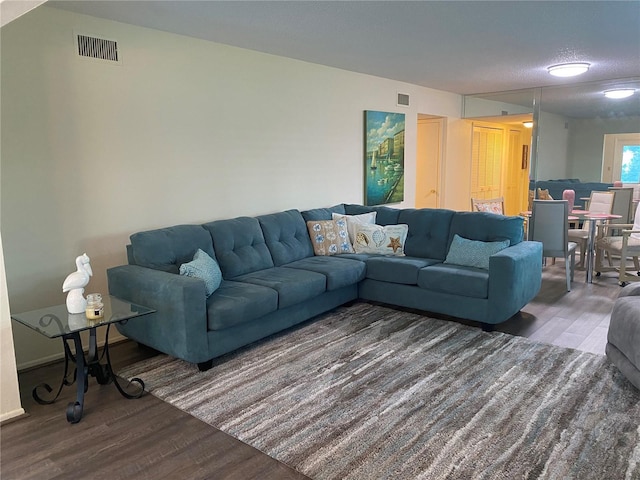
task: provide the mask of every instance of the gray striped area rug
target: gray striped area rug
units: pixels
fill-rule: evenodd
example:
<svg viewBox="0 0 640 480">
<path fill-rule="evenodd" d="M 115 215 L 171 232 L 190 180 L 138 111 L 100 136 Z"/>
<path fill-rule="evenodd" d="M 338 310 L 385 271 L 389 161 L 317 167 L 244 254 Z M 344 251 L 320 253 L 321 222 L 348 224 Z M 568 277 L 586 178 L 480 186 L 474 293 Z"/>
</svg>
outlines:
<svg viewBox="0 0 640 480">
<path fill-rule="evenodd" d="M 256 448 L 315 479 L 598 479 L 640 479 L 640 395 L 603 356 L 539 343 L 501 333 L 486 333 L 477 328 L 363 303 L 336 310 L 298 328 L 218 359 L 211 370 L 199 373 L 196 366 L 162 355 L 140 362 L 118 373 L 124 377 L 141 376 L 153 395 Z"/>
</svg>

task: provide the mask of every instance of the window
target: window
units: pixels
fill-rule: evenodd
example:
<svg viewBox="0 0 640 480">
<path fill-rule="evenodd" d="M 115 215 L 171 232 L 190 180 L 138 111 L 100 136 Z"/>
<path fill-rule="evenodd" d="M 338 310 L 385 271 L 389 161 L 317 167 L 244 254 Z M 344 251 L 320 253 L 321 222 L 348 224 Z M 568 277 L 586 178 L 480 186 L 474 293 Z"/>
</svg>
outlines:
<svg viewBox="0 0 640 480">
<path fill-rule="evenodd" d="M 626 134 L 604 134 L 604 140 L 602 181 L 612 183 L 615 181 L 622 181 L 623 184 L 638 184 L 640 187 L 640 133 L 628 133 Z"/>
<path fill-rule="evenodd" d="M 640 145 L 623 145 L 622 147 L 620 180 L 624 183 L 640 183 Z"/>
</svg>

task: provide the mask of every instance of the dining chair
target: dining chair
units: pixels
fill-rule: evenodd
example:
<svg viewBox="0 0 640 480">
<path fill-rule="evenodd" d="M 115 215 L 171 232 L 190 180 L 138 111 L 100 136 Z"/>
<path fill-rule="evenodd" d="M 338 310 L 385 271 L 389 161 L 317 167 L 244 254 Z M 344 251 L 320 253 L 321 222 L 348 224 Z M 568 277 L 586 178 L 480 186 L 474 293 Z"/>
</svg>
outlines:
<svg viewBox="0 0 640 480">
<path fill-rule="evenodd" d="M 571 189 L 565 189 L 562 194 L 562 198 L 563 200 L 567 200 L 569 205 L 569 212 L 570 212 L 574 209 L 575 201 L 575 190 Z"/>
<path fill-rule="evenodd" d="M 634 220 L 633 200 L 634 190 L 632 187 L 615 187 L 609 187 L 609 191 L 614 192 L 614 198 L 612 210 L 612 214 L 620 215 L 620 218 L 609 220 L 608 224 L 621 224 L 623 225 L 632 224 Z M 620 236 L 622 228 L 611 227 L 601 231 L 602 233 L 611 236 Z M 609 266 L 613 266 L 613 262 L 610 253 L 605 251 L 605 256 L 607 259 Z"/>
<path fill-rule="evenodd" d="M 614 193 L 612 192 L 592 191 L 590 197 L 587 210 L 591 213 L 607 214 L 611 214 L 612 212 L 614 197 Z M 582 228 L 569 229 L 568 236 L 570 241 L 576 242 L 580 248 L 580 260 L 579 264 L 581 268 L 585 266 L 585 262 L 589 233 L 589 220 L 583 221 Z"/>
<path fill-rule="evenodd" d="M 577 243 L 569 241 L 568 236 L 569 211 L 567 200 L 534 200 L 529 228 L 529 240 L 537 241 L 543 243 L 543 258 L 550 258 L 562 257 L 565 261 L 565 267 L 567 291 L 571 291 L 571 283 L 574 277 L 575 265 L 575 254 Z"/>
<path fill-rule="evenodd" d="M 631 187 L 610 187 L 608 190 L 614 193 L 613 207 L 611 213 L 621 215 L 620 219 L 611 220 L 609 223 L 614 223 L 626 224 L 633 223 L 633 208 L 632 210 L 633 203 L 634 189 Z"/>
<path fill-rule="evenodd" d="M 596 243 L 596 263 L 595 268 L 596 276 L 600 276 L 601 272 L 614 271 L 618 271 L 618 281 L 620 286 L 624 286 L 629 282 L 640 281 L 640 209 L 637 209 L 635 213 L 634 224 L 609 224 L 599 225 L 598 237 Z M 609 253 L 609 260 L 614 256 L 619 257 L 620 261 L 619 266 L 603 266 L 603 258 L 605 253 Z M 630 257 L 632 259 L 637 275 L 627 273 L 627 262 Z M 621 235 L 609 235 L 607 231 L 613 229 L 620 230 Z"/>
<path fill-rule="evenodd" d="M 491 199 L 478 199 L 471 197 L 471 210 L 475 211 L 491 213 L 504 215 L 504 198 L 500 197 Z"/>
</svg>

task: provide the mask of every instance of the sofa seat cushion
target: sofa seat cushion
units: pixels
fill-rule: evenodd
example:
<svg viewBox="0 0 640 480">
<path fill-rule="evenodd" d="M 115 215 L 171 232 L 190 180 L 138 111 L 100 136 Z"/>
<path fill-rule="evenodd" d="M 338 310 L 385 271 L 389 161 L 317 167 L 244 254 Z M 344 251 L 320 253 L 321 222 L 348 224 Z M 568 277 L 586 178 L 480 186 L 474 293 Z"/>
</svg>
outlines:
<svg viewBox="0 0 640 480">
<path fill-rule="evenodd" d="M 320 295 L 326 291 L 326 277 L 320 273 L 298 269 L 279 267 L 274 267 L 242 275 L 232 279 L 236 281 L 244 282 L 271 288 L 278 292 L 278 308 L 281 309 L 300 303 Z"/>
<path fill-rule="evenodd" d="M 366 265 L 361 261 L 339 257 L 323 256 L 317 256 L 304 259 L 285 265 L 285 268 L 290 268 L 306 270 L 323 274 L 326 278 L 327 286 L 327 290 L 335 290 L 350 285 L 355 284 L 365 278 Z"/>
<path fill-rule="evenodd" d="M 418 286 L 436 292 L 440 292 L 452 294 L 465 297 L 479 298 L 483 299 L 488 298 L 489 278 L 489 272 L 483 269 L 445 264 L 437 264 L 421 269 L 418 275 Z"/>
<path fill-rule="evenodd" d="M 207 302 L 207 322 L 209 330 L 221 330 L 254 320 L 277 310 L 278 306 L 278 292 L 270 288 L 249 283 L 230 281 L 223 281 L 220 286 L 209 298 Z"/>
<path fill-rule="evenodd" d="M 418 283 L 418 274 L 421 269 L 427 266 L 440 263 L 440 260 L 412 257 L 401 257 L 373 256 L 367 260 L 367 264 L 366 278 L 383 281 L 402 284 L 415 285 Z"/>
</svg>

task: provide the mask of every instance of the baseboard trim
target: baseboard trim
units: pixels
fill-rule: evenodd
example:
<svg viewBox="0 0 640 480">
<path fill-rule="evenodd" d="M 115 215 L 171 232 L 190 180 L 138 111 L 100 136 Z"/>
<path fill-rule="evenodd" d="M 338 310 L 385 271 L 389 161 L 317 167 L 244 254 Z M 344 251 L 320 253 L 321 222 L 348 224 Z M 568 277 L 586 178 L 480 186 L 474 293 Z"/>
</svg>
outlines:
<svg viewBox="0 0 640 480">
<path fill-rule="evenodd" d="M 3 426 L 29 416 L 29 415 L 23 408 L 19 408 L 10 412 L 7 412 L 1 415 L 0 416 L 0 426 Z"/>
</svg>

